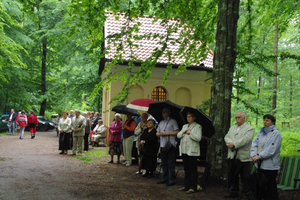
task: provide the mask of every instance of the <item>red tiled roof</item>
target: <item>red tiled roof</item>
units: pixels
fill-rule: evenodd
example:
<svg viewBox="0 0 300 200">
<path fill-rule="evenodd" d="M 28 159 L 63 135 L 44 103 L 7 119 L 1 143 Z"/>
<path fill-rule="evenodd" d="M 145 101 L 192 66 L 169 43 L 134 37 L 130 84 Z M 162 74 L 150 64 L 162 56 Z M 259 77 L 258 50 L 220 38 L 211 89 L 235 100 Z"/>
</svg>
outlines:
<svg viewBox="0 0 300 200">
<path fill-rule="evenodd" d="M 154 18 L 144 16 L 136 19 L 132 19 L 129 23 L 130 27 L 138 23 L 142 23 L 139 27 L 139 32 L 134 34 L 140 36 L 149 33 L 153 34 L 166 35 L 166 28 L 161 25 L 161 20 L 160 19 L 153 23 Z M 150 56 L 155 48 L 161 49 L 162 45 L 158 43 L 160 39 L 145 39 L 145 38 L 141 40 L 134 40 L 134 44 L 139 46 L 132 48 L 134 56 L 139 60 L 145 61 Z M 121 33 L 121 29 L 126 25 L 123 24 L 127 23 L 127 18 L 124 17 L 124 14 L 117 14 L 120 20 L 116 20 L 114 14 L 110 12 L 107 12 L 107 17 L 105 25 L 105 37 Z M 203 63 L 205 68 L 213 68 L 213 54 L 210 50 L 205 60 L 200 63 L 193 65 L 198 66 Z M 117 52 L 117 47 L 112 44 L 108 44 L 106 40 L 105 46 L 110 48 L 107 53 L 105 57 L 107 59 L 113 59 Z M 171 60 L 171 64 L 179 65 L 185 62 L 184 58 L 179 56 L 174 56 Z M 168 50 L 175 54 L 181 45 L 177 43 L 172 44 L 168 41 Z M 127 45 L 124 49 L 125 53 L 122 54 L 124 60 L 129 61 L 130 57 L 130 49 Z M 165 54 L 158 59 L 157 63 L 163 64 L 167 64 L 169 62 L 168 58 Z M 180 28 L 179 31 L 175 33 L 172 33 L 170 37 L 175 39 L 179 38 Z M 168 24 L 175 23 L 177 22 L 173 20 L 168 20 Z M 125 35 L 122 40 L 126 40 Z"/>
</svg>

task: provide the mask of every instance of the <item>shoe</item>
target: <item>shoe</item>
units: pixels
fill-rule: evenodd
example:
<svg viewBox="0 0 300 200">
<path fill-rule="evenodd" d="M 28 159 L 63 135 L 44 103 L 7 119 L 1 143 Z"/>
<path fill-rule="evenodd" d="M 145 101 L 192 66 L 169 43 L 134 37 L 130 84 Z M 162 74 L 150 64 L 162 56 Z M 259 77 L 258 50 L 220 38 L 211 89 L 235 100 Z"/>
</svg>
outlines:
<svg viewBox="0 0 300 200">
<path fill-rule="evenodd" d="M 168 182 L 164 180 L 163 180 L 160 181 L 156 183 L 159 184 L 163 184 Z"/>
<path fill-rule="evenodd" d="M 108 163 L 113 163 L 113 161 L 109 161 Z"/>
<path fill-rule="evenodd" d="M 239 196 L 236 194 L 228 194 L 230 195 L 225 195 L 224 198 L 237 198 Z"/>
<path fill-rule="evenodd" d="M 76 156 L 76 152 L 75 154 L 73 153 L 72 153 L 71 156 Z"/>
<path fill-rule="evenodd" d="M 127 161 L 126 161 L 121 164 L 125 165 L 127 164 Z"/>
<path fill-rule="evenodd" d="M 185 187 L 181 187 L 180 189 L 179 187 L 179 191 L 187 191 L 189 190 Z"/>
<path fill-rule="evenodd" d="M 175 182 L 170 182 L 165 185 L 167 186 L 171 186 L 175 185 Z"/>
<path fill-rule="evenodd" d="M 58 154 L 63 154 L 65 152 L 62 151 Z"/>
<path fill-rule="evenodd" d="M 149 175 L 150 174 L 146 173 L 141 176 L 143 177 L 148 177 Z"/>
<path fill-rule="evenodd" d="M 124 166 L 128 167 L 132 165 L 131 164 L 128 163 Z"/>
<path fill-rule="evenodd" d="M 196 192 L 192 189 L 190 189 L 185 193 L 187 194 L 191 194 Z"/>
</svg>

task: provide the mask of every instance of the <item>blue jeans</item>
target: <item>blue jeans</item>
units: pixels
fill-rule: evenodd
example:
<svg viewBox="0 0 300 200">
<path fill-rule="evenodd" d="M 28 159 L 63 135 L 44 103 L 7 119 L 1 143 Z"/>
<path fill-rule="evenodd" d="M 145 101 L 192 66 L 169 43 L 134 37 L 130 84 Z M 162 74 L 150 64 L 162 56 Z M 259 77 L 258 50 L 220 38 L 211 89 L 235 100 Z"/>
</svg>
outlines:
<svg viewBox="0 0 300 200">
<path fill-rule="evenodd" d="M 170 183 L 174 183 L 175 181 L 175 171 L 176 151 L 175 147 L 171 147 L 169 151 L 166 153 L 163 152 L 163 148 L 161 148 L 161 156 L 163 171 L 163 178 L 162 176 L 163 181 L 166 181 Z"/>
<path fill-rule="evenodd" d="M 12 131 L 13 135 L 15 134 L 15 123 L 13 120 L 12 122 L 8 122 L 7 127 L 8 125 L 9 133 L 10 135 Z"/>
</svg>

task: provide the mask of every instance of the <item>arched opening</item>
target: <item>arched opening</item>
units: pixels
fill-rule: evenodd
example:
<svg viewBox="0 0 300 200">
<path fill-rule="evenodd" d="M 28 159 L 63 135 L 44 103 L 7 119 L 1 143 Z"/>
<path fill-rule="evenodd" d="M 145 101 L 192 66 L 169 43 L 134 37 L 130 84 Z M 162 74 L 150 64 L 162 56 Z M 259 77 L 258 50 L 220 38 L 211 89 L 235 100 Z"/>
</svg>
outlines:
<svg viewBox="0 0 300 200">
<path fill-rule="evenodd" d="M 156 87 L 152 90 L 151 99 L 155 101 L 166 101 L 167 92 L 166 91 L 162 86 L 158 86 Z"/>
</svg>

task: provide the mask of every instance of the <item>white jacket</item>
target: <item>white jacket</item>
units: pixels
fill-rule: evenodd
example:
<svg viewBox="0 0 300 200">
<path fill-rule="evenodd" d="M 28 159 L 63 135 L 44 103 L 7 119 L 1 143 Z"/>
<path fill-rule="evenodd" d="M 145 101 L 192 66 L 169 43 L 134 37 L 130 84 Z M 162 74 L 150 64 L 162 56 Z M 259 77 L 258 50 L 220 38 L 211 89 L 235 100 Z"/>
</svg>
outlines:
<svg viewBox="0 0 300 200">
<path fill-rule="evenodd" d="M 238 131 L 238 127 L 237 125 L 231 126 L 227 134 L 225 135 L 224 139 L 227 146 L 229 142 L 232 142 L 235 147 L 235 149 L 237 149 L 237 152 L 236 159 L 238 159 L 242 162 L 250 162 L 251 160 L 250 151 L 253 137 L 255 131 L 253 126 L 248 125 L 246 122 L 240 126 Z M 228 158 L 234 158 L 235 153 L 236 155 L 236 150 L 231 151 L 233 150 L 228 148 Z"/>
<path fill-rule="evenodd" d="M 182 129 L 177 135 L 178 138 L 181 139 L 179 148 L 180 154 L 180 155 L 185 154 L 186 154 L 189 156 L 200 156 L 200 142 L 202 135 L 202 129 L 201 125 L 195 122 L 193 122 L 189 127 L 189 124 L 185 124 L 182 128 Z M 183 133 L 184 131 L 189 128 L 191 129 L 191 133 L 189 135 L 185 133 L 184 135 Z"/>
</svg>

